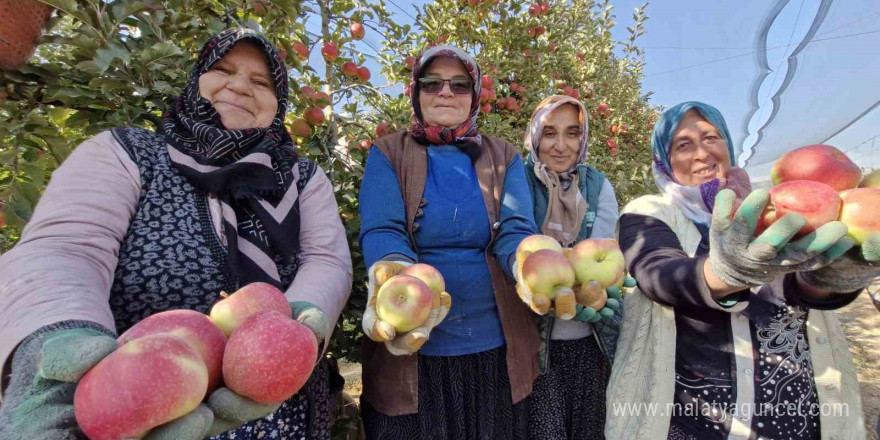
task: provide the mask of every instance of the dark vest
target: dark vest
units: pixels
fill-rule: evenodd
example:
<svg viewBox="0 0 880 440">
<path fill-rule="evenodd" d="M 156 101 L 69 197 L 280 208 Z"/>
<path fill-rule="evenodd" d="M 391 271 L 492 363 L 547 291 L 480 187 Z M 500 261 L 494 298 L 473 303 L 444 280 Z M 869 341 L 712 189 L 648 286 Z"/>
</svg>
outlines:
<svg viewBox="0 0 880 440">
<path fill-rule="evenodd" d="M 227 252 L 214 229 L 208 209 L 208 197 L 206 193 L 192 186 L 170 161 L 163 135 L 132 127 L 121 127 L 113 130 L 114 137 L 139 168 L 141 182 L 141 192 L 137 207 L 119 251 L 118 263 L 110 295 L 110 304 L 117 330 L 120 334 L 147 316 L 170 309 L 190 309 L 206 313 L 218 299 L 221 291 L 233 292 L 239 288 L 239 282 L 227 267 Z M 290 286 L 298 267 L 298 257 L 283 261 L 277 256 L 283 287 Z M 316 164 L 305 159 L 300 159 L 297 187 L 300 192 L 316 170 Z"/>
</svg>

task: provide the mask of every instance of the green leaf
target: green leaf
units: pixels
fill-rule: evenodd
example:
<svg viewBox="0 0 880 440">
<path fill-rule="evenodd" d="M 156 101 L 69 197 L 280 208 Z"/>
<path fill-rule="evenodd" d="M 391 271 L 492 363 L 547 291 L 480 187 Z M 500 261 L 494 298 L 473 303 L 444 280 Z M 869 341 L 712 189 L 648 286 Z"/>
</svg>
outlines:
<svg viewBox="0 0 880 440">
<path fill-rule="evenodd" d="M 163 59 L 182 55 L 184 52 L 170 41 L 163 41 L 144 50 L 140 55 L 140 60 L 149 66 L 150 64 Z"/>
<path fill-rule="evenodd" d="M 130 62 L 131 53 L 124 47 L 114 43 L 111 43 L 103 48 L 96 50 L 96 55 L 94 59 L 95 64 L 101 73 L 106 71 L 115 59 L 119 59 L 126 64 Z"/>
<path fill-rule="evenodd" d="M 31 218 L 33 210 L 31 204 L 24 200 L 18 200 L 16 201 L 10 202 L 4 205 L 4 212 L 13 216 L 13 221 L 17 219 L 20 224 L 26 223 Z"/>
</svg>

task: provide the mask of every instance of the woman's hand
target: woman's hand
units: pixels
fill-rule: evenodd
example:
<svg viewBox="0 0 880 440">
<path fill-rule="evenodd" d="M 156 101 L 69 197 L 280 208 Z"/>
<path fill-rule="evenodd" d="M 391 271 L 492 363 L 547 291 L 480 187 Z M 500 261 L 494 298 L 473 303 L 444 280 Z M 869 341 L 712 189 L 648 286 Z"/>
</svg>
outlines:
<svg viewBox="0 0 880 440">
<path fill-rule="evenodd" d="M 880 276 L 880 232 L 872 232 L 860 247 L 854 247 L 829 264 L 816 270 L 801 272 L 798 276 L 811 287 L 825 292 L 844 293 L 860 290 L 868 286 L 872 280 Z"/>
<path fill-rule="evenodd" d="M 754 287 L 768 283 L 780 276 L 792 272 L 809 271 L 821 268 L 840 256 L 852 247 L 852 241 L 845 238 L 847 226 L 838 221 L 830 222 L 796 241 L 789 242 L 806 222 L 801 214 L 788 214 L 778 220 L 758 237 L 754 239 L 754 233 L 759 217 L 769 201 L 769 193 L 765 190 L 757 190 L 748 195 L 734 215 L 735 194 L 731 189 L 720 191 L 716 199 L 710 231 L 710 252 L 706 268 L 730 289 Z"/>
<path fill-rule="evenodd" d="M 429 338 L 431 330 L 441 323 L 447 315 L 451 306 L 451 296 L 446 292 L 442 292 L 436 297 L 427 321 L 421 326 L 399 335 L 391 324 L 380 319 L 376 312 L 376 295 L 383 284 L 392 277 L 397 275 L 412 263 L 397 261 L 383 261 L 376 262 L 368 271 L 368 300 L 362 321 L 362 326 L 365 333 L 371 340 L 378 342 L 385 342 L 386 347 L 393 355 L 407 355 L 417 352 Z"/>
</svg>

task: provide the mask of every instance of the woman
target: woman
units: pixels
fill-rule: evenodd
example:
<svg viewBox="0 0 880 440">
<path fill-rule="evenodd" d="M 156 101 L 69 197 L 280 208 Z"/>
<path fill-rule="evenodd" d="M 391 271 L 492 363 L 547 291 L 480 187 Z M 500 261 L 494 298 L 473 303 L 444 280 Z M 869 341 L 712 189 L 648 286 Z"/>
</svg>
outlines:
<svg viewBox="0 0 880 440">
<path fill-rule="evenodd" d="M 369 274 L 369 301 L 362 325 L 366 334 L 362 350 L 364 390 L 362 400 L 367 439 L 527 439 L 527 400 L 537 373 L 538 341 L 534 318 L 515 293 L 511 271 L 518 242 L 535 232 L 530 199 L 521 161 L 515 148 L 505 141 L 478 134 L 476 120 L 479 113 L 480 74 L 476 62 L 461 50 L 439 45 L 423 53 L 413 71 L 412 100 L 414 120 L 410 130 L 381 138 L 370 150 L 360 192 L 361 244 Z M 438 304 L 426 325 L 400 335 L 375 315 L 373 294 L 381 282 L 414 262 L 430 264 L 443 275 L 452 303 Z"/>
<path fill-rule="evenodd" d="M 296 318 L 309 327 L 324 346 L 349 292 L 352 273 L 350 256 L 330 182 L 315 163 L 298 157 L 283 123 L 288 103 L 287 70 L 273 45 L 262 35 L 245 29 L 227 29 L 205 43 L 183 92 L 163 118 L 163 134 L 125 126 L 103 133 L 81 144 L 54 175 L 18 245 L 0 259 L 0 358 L 12 372 L 0 415 L 0 438 L 73 438 L 77 430 L 72 415 L 72 394 L 76 379 L 107 352 L 87 350 L 113 337 L 151 314 L 172 309 L 191 309 L 206 313 L 222 291 L 232 292 L 251 282 L 268 282 L 286 291 Z M 202 407 L 165 429 L 164 438 L 202 439 L 209 427 L 220 438 L 328 438 L 332 402 L 327 361 L 320 361 L 304 389 L 279 407 L 256 405 L 222 388 L 211 396 L 210 409 Z M 76 375 L 59 380 L 41 357 L 59 358 Z M 66 347 L 84 348 L 65 356 Z"/>
<path fill-rule="evenodd" d="M 755 225 L 768 200 L 767 190 L 751 191 L 747 174 L 733 165 L 736 161 L 726 123 L 716 108 L 697 102 L 686 102 L 668 109 L 656 124 L 653 137 L 654 177 L 662 194 L 639 197 L 626 206 L 619 221 L 619 237 L 629 270 L 639 283 L 635 293 L 627 298 L 622 331 L 608 392 L 608 407 L 606 438 L 739 439 L 823 438 L 865 439 L 865 431 L 854 365 L 833 310 L 849 304 L 879 271 L 867 261 L 877 261 L 878 233 L 862 249 L 854 248 L 843 223 L 829 222 L 801 240 L 791 238 L 806 222 L 800 214 L 788 214 L 754 239 Z"/>
<path fill-rule="evenodd" d="M 588 238 L 613 238 L 618 212 L 618 206 L 613 187 L 601 172 L 585 164 L 588 145 L 588 113 L 579 100 L 563 95 L 556 95 L 544 99 L 537 106 L 532 116 L 525 140 L 525 148 L 529 153 L 525 165 L 527 178 L 534 203 L 535 219 L 542 222 L 541 232 L 558 240 L 564 248 Z M 539 317 L 539 331 L 542 341 L 540 357 L 542 374 L 536 380 L 530 402 L 530 439 L 603 439 L 605 419 L 605 390 L 619 330 L 620 315 L 599 321 L 601 314 L 580 312 L 571 320 L 556 319 L 550 314 Z M 612 305 L 620 298 L 618 287 L 611 287 Z"/>
</svg>

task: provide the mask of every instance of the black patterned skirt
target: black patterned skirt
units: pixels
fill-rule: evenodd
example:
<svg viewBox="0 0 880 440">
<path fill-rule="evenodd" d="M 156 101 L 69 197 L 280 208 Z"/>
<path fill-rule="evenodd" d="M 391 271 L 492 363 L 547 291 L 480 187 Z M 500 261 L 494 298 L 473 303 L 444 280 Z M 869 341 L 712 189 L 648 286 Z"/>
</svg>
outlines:
<svg viewBox="0 0 880 440">
<path fill-rule="evenodd" d="M 211 440 L 224 440 L 228 439 L 243 440 L 259 439 L 288 440 L 329 440 L 335 402 L 342 387 L 342 379 L 339 375 L 333 360 L 325 358 L 317 364 L 310 378 L 298 393 L 283 403 L 279 409 L 268 417 L 250 422 L 236 429 L 211 438 Z"/>
<path fill-rule="evenodd" d="M 593 335 L 575 340 L 551 340 L 549 350 L 549 369 L 536 379 L 532 393 L 529 398 L 530 414 L 529 431 L 531 440 L 559 440 L 604 439 L 604 431 L 606 411 L 606 388 L 610 371 L 602 352 Z"/>
<path fill-rule="evenodd" d="M 419 355 L 418 414 L 388 416 L 378 412 L 362 400 L 362 413 L 367 440 L 513 440 L 528 439 L 528 398 L 513 405 L 507 367 L 505 347 L 468 355 L 443 357 Z"/>
</svg>

